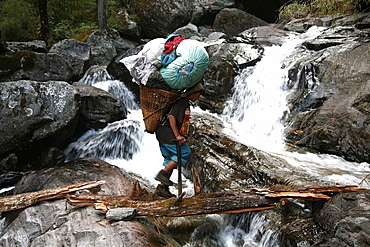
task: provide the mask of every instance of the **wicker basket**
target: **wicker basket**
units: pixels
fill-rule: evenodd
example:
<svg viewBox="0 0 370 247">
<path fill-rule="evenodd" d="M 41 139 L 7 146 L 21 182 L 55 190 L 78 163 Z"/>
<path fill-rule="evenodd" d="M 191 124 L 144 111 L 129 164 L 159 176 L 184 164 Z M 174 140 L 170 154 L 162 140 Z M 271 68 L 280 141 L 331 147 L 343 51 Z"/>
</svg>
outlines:
<svg viewBox="0 0 370 247">
<path fill-rule="evenodd" d="M 140 85 L 140 100 L 143 117 L 144 121 L 145 129 L 148 133 L 154 133 L 161 122 L 163 118 L 167 113 L 174 102 L 180 95 L 175 93 L 170 92 L 160 89 L 156 88 L 152 88 L 144 85 Z"/>
</svg>

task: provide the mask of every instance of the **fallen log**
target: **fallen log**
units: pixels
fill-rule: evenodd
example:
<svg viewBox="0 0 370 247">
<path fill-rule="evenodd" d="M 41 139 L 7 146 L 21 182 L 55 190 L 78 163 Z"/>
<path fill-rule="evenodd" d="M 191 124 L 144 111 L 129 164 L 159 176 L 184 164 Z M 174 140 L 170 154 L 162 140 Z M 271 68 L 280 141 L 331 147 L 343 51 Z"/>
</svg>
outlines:
<svg viewBox="0 0 370 247">
<path fill-rule="evenodd" d="M 39 191 L 19 194 L 2 197 L 0 197 L 0 212 L 5 212 L 23 208 L 30 206 L 38 202 L 55 199 L 66 198 L 70 194 L 80 190 L 90 189 L 101 185 L 105 183 L 105 181 L 90 181 L 56 188 Z"/>
<path fill-rule="evenodd" d="M 270 199 L 260 195 L 255 194 L 235 193 L 226 192 L 224 193 L 217 192 L 215 193 L 207 193 L 206 195 L 189 198 L 183 198 L 180 202 L 176 197 L 164 200 L 148 201 L 143 201 L 131 200 L 130 197 L 106 195 L 78 194 L 68 196 L 69 203 L 74 206 L 93 206 L 97 209 L 106 211 L 112 208 L 123 207 L 136 208 L 138 216 L 151 216 L 156 217 L 160 216 L 175 217 L 202 214 L 236 213 L 250 211 L 256 211 L 274 208 L 280 200 Z"/>
</svg>

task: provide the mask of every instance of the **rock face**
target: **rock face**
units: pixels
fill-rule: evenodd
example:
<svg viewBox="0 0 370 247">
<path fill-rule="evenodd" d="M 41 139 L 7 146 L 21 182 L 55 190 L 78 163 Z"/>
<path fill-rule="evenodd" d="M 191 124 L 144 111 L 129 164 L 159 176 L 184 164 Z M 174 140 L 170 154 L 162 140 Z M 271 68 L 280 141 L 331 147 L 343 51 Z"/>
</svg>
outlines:
<svg viewBox="0 0 370 247">
<path fill-rule="evenodd" d="M 7 219 L 0 237 L 0 246 L 144 246 L 179 246 L 169 238 L 165 238 L 158 233 L 152 222 L 148 219 L 128 221 L 110 221 L 106 219 L 104 214 L 97 211 L 92 207 L 74 208 L 67 205 L 65 199 L 39 203 L 20 211 L 7 213 Z M 80 159 L 60 167 L 51 168 L 32 173 L 22 179 L 16 187 L 15 192 L 20 193 L 40 190 L 88 181 L 106 180 L 106 183 L 99 188 L 83 192 L 87 193 L 120 195 L 125 196 L 130 194 L 133 178 L 123 171 L 100 160 L 90 159 Z"/>
<path fill-rule="evenodd" d="M 316 246 L 328 247 L 334 245 L 339 247 L 350 246 L 366 246 L 370 244 L 370 212 L 369 208 L 370 196 L 370 191 L 365 192 L 345 193 L 334 196 L 331 200 L 327 202 L 315 217 L 319 225 L 327 231 L 333 237 L 329 240 L 324 241 Z"/>
<path fill-rule="evenodd" d="M 370 71 L 369 52 L 369 43 L 354 42 L 328 48 L 322 53 L 315 57 L 317 62 L 311 64 L 306 67 L 306 71 L 312 71 L 317 81 L 312 85 L 300 100 L 299 105 L 291 115 L 292 119 L 292 127 L 296 130 L 302 130 L 297 134 L 290 134 L 287 138 L 295 141 L 298 145 L 308 147 L 319 151 L 323 153 L 330 153 L 345 157 L 346 159 L 359 162 L 370 162 L 368 155 L 369 149 L 370 132 L 368 128 L 369 114 L 369 93 L 370 79 L 369 75 L 366 71 Z"/>
<path fill-rule="evenodd" d="M 99 129 L 104 127 L 109 123 L 126 118 L 126 109 L 122 101 L 109 93 L 87 85 L 82 85 L 78 83 L 74 86 L 62 81 L 34 82 L 36 81 L 16 81 L 10 82 L 0 83 L 0 90 L 2 93 L 0 100 L 0 113 L 2 117 L 0 120 L 0 127 L 2 130 L 0 137 L 0 156 L 2 161 L 0 166 L 1 172 L 14 171 L 24 171 L 43 168 L 42 164 L 32 164 L 39 158 L 43 159 L 48 156 L 54 157 L 58 160 L 60 160 L 58 152 L 56 150 L 49 152 L 51 148 L 62 148 L 66 146 L 79 131 L 84 132 L 88 129 L 93 128 Z M 47 163 L 45 159 L 45 167 L 48 167 Z M 44 158 L 39 156 L 43 153 Z"/>
</svg>

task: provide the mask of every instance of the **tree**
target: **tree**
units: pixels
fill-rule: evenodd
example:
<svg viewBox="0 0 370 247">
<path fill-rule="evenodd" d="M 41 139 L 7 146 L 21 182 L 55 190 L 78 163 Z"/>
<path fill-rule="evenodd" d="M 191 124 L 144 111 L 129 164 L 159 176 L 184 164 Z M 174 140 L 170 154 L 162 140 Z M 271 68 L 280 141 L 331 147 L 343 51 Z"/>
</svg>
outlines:
<svg viewBox="0 0 370 247">
<path fill-rule="evenodd" d="M 98 25 L 100 30 L 104 32 L 107 30 L 107 0 L 98 0 Z"/>
</svg>

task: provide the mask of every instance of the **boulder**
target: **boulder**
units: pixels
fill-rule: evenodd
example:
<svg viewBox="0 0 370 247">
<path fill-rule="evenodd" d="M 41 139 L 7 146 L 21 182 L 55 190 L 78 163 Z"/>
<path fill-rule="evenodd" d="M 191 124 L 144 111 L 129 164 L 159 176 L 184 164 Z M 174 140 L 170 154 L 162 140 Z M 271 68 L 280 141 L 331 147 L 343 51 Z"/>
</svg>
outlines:
<svg viewBox="0 0 370 247">
<path fill-rule="evenodd" d="M 17 51 L 13 52 L 7 52 L 0 55 L 0 67 L 2 68 L 0 72 L 0 81 L 32 80 L 39 81 L 57 80 L 60 81 L 70 81 L 72 78 L 73 70 L 69 62 L 65 60 L 63 56 L 55 54 L 36 53 L 32 51 Z"/>
<path fill-rule="evenodd" d="M 75 88 L 67 83 L 59 81 L 38 82 L 32 81 L 14 81 L 10 82 L 0 83 L 0 90 L 2 93 L 0 100 L 0 115 L 1 113 L 0 126 L 1 131 L 0 138 L 0 155 L 1 159 L 6 158 L 10 153 L 15 153 L 18 158 L 18 164 L 15 170 L 21 171 L 29 169 L 23 165 L 35 159 L 41 152 L 52 146 L 59 147 L 65 145 L 73 134 L 76 127 L 79 107 L 79 100 Z"/>
<path fill-rule="evenodd" d="M 263 26 L 268 25 L 268 23 L 242 10 L 235 8 L 223 8 L 216 16 L 214 22 L 213 27 L 216 31 L 225 33 L 229 37 L 230 37 L 244 31 L 253 27 L 259 26 Z"/>
<path fill-rule="evenodd" d="M 94 32 L 88 37 L 87 44 L 90 48 L 90 58 L 88 66 L 90 67 L 94 65 L 107 66 L 111 60 L 111 59 L 117 55 L 117 52 L 113 41 L 107 34 L 99 30 Z"/>
<path fill-rule="evenodd" d="M 105 218 L 105 214 L 90 207 L 75 208 L 69 205 L 65 199 L 41 202 L 23 210 L 14 211 L 3 214 L 3 229 L 0 236 L 0 246 L 96 246 L 100 247 L 107 246 L 136 246 L 141 247 L 148 246 L 179 246 L 175 241 L 158 233 L 157 229 L 150 218 L 128 221 L 111 221 Z M 82 182 L 103 180 L 107 182 L 99 187 L 84 191 L 83 193 L 129 196 L 134 178 L 124 171 L 103 161 L 95 159 L 80 159 L 69 162 L 60 167 L 51 168 L 31 173 L 20 180 L 15 189 L 15 193 L 21 193 L 53 188 Z"/>
<path fill-rule="evenodd" d="M 90 129 L 102 129 L 109 123 L 110 123 L 127 118 L 127 110 L 125 106 L 122 101 L 110 93 L 98 88 L 85 84 L 81 82 L 76 82 L 72 84 L 76 90 L 79 95 L 81 100 L 80 115 L 80 124 L 84 125 L 79 127 L 84 130 L 84 132 Z"/>
<path fill-rule="evenodd" d="M 223 123 L 218 119 L 209 114 L 200 114 L 192 113 L 192 128 L 189 139 L 189 144 L 193 154 L 190 160 L 184 169 L 185 176 L 192 178 L 191 171 L 192 167 L 198 175 L 202 189 L 206 192 L 228 190 L 246 190 L 249 188 L 263 188 L 270 187 L 276 184 L 288 184 L 295 186 L 323 185 L 327 182 L 309 175 L 304 171 L 290 165 L 285 160 L 252 147 L 244 145 L 232 139 L 222 132 L 223 127 Z"/>
<path fill-rule="evenodd" d="M 86 70 L 87 66 L 90 56 L 90 49 L 89 45 L 83 42 L 79 41 L 75 39 L 65 39 L 53 45 L 48 53 L 54 53 L 59 55 L 65 58 L 69 62 L 72 67 L 73 71 L 73 79 L 78 79 L 82 77 Z"/>
<path fill-rule="evenodd" d="M 191 23 L 193 23 L 199 26 L 206 25 L 212 25 L 216 15 L 220 11 L 225 8 L 230 8 L 235 6 L 235 0 L 209 0 L 205 1 L 201 0 L 195 0 L 194 2 L 194 6 Z"/>
<path fill-rule="evenodd" d="M 150 1 L 142 0 L 138 0 L 135 4 L 136 7 L 135 12 L 140 18 L 141 36 L 145 38 L 162 38 L 167 36 L 171 33 L 178 28 L 186 25 L 190 22 L 192 17 L 193 3 L 192 1 L 164 0 Z"/>
</svg>

